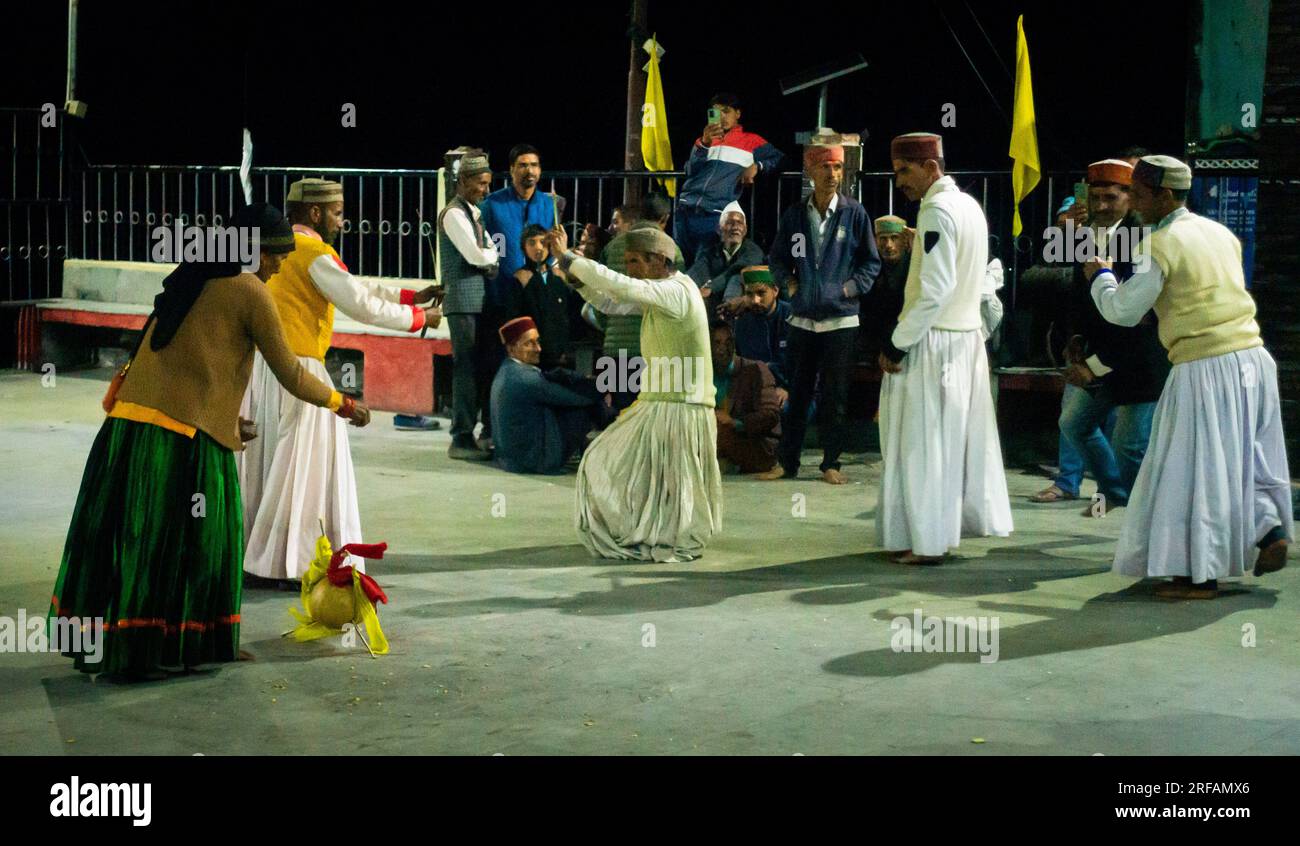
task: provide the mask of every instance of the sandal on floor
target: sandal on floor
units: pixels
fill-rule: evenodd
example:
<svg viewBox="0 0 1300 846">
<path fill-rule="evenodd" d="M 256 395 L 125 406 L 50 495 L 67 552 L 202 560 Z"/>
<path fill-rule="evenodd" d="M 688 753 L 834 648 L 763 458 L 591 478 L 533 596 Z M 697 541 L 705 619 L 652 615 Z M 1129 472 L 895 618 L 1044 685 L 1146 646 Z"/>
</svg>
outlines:
<svg viewBox="0 0 1300 846">
<path fill-rule="evenodd" d="M 1069 495 L 1054 484 L 1030 497 L 1029 501 L 1036 503 L 1052 503 L 1071 500 L 1078 499 L 1078 495 Z"/>
</svg>

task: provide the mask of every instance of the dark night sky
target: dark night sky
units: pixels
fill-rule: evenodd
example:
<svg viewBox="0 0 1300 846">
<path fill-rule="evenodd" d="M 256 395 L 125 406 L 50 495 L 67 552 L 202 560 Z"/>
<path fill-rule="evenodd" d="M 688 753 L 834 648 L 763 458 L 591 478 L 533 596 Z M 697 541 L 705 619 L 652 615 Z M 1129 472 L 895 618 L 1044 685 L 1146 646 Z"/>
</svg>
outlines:
<svg viewBox="0 0 1300 846">
<path fill-rule="evenodd" d="M 83 0 L 78 97 L 91 104 L 81 143 L 92 163 L 238 164 L 240 126 L 252 127 L 260 165 L 435 167 L 444 150 L 464 142 L 487 147 L 498 165 L 513 142 L 527 139 L 543 150 L 543 164 L 552 169 L 616 169 L 622 164 L 627 72 L 627 5 L 621 2 L 408 4 L 359 2 L 341 8 L 258 2 L 241 21 L 236 3 L 117 2 Z M 1182 149 L 1187 62 L 1186 2 L 1089 2 L 1086 18 L 1061 3 L 918 0 L 912 3 L 784 4 L 678 3 L 650 0 L 650 25 L 667 49 L 663 70 L 675 159 L 679 167 L 704 122 L 708 95 L 719 89 L 735 90 L 745 102 L 745 125 L 792 153 L 794 133 L 815 123 L 816 92 L 781 97 L 777 79 L 858 50 L 872 67 L 832 85 L 829 124 L 844 131 L 870 130 L 866 164 L 883 170 L 891 135 L 921 129 L 943 131 L 951 168 L 1005 169 L 1009 129 L 942 21 L 945 14 L 1004 109 L 1010 111 L 1016 15 L 1023 11 L 1033 68 L 1041 154 L 1046 169 L 1074 168 L 1133 143 L 1176 154 Z M 33 3 L 26 26 L 10 32 L 12 50 L 0 57 L 1 105 L 63 103 L 67 6 Z M 357 105 L 358 127 L 340 127 L 340 106 L 347 101 Z M 956 104 L 957 126 L 943 129 L 938 122 L 944 102 Z M 985 39 L 968 9 L 974 9 L 996 52 Z"/>
</svg>

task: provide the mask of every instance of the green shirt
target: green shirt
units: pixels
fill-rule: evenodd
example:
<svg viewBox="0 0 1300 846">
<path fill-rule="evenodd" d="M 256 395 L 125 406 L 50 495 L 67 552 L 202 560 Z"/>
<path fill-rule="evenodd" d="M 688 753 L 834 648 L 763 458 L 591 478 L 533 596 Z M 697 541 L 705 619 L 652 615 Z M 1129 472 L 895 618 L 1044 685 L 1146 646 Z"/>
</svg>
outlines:
<svg viewBox="0 0 1300 846">
<path fill-rule="evenodd" d="M 598 310 L 608 314 L 637 315 L 641 317 L 640 351 L 647 364 L 641 373 L 640 400 L 690 403 L 714 407 L 715 397 L 707 315 L 703 299 L 695 283 L 681 271 L 659 281 L 634 279 L 595 262 L 581 258 L 574 261 L 569 272 L 584 284 L 578 292 Z"/>
</svg>

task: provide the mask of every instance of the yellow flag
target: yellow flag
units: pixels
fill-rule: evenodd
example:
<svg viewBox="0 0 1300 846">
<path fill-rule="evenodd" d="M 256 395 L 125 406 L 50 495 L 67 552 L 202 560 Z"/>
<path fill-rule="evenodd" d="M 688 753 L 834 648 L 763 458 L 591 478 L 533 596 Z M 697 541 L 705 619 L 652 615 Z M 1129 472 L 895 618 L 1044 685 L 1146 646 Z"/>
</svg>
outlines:
<svg viewBox="0 0 1300 846">
<path fill-rule="evenodd" d="M 1019 204 L 1039 183 L 1041 170 L 1039 159 L 1028 47 L 1023 28 L 1023 16 L 1019 16 L 1017 26 L 1016 69 L 1012 125 L 1009 154 L 1013 161 L 1012 170 L 1012 186 L 1014 198 L 1014 208 L 1012 230 L 1013 238 L 1022 232 Z"/>
<path fill-rule="evenodd" d="M 672 171 L 673 167 L 662 82 L 659 65 L 657 36 L 651 41 L 649 62 L 647 68 L 648 77 L 642 115 L 641 149 L 646 169 L 650 171 Z M 662 180 L 670 197 L 675 197 L 675 179 Z"/>
</svg>

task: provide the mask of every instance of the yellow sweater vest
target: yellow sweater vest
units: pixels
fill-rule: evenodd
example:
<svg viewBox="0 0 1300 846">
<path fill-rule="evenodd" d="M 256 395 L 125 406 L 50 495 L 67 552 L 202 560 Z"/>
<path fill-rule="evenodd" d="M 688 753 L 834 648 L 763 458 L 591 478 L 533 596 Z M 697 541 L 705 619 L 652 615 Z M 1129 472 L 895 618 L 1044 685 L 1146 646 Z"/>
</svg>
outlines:
<svg viewBox="0 0 1300 846">
<path fill-rule="evenodd" d="M 294 355 L 311 357 L 322 361 L 331 344 L 334 320 L 335 306 L 323 296 L 311 279 L 309 271 L 310 265 L 319 257 L 327 255 L 336 261 L 341 261 L 333 248 L 321 240 L 295 231 L 295 249 L 285 257 L 279 271 L 267 283 L 267 287 L 277 308 L 286 338 Z"/>
<path fill-rule="evenodd" d="M 1164 286 L 1154 305 L 1159 324 L 1159 336 L 1172 363 L 1179 364 L 1262 346 L 1254 301 L 1245 286 L 1240 242 L 1225 225 L 1189 212 L 1181 214 L 1167 225 L 1154 231 L 1149 240 L 1150 255 L 1163 272 Z"/>
</svg>

